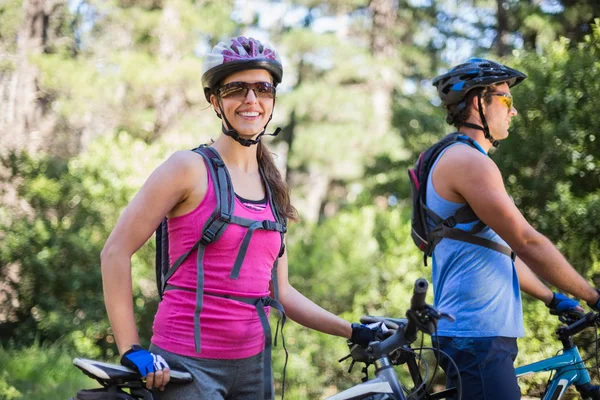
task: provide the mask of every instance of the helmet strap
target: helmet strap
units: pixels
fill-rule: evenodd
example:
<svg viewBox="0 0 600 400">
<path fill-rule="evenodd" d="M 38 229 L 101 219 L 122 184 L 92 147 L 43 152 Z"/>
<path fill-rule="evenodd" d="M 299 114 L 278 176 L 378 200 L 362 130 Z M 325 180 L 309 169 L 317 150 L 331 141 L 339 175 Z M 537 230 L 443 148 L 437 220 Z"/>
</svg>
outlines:
<svg viewBox="0 0 600 400">
<path fill-rule="evenodd" d="M 222 124 L 222 132 L 226 135 L 230 137 L 243 146 L 248 147 L 258 144 L 260 141 L 262 136 L 277 136 L 281 130 L 278 126 L 275 131 L 271 134 L 266 134 L 266 128 L 268 124 L 271 120 L 273 115 L 272 112 L 269 118 L 262 131 L 255 139 L 246 139 L 241 137 L 239 133 L 234 129 L 232 125 L 228 120 L 225 114 L 221 102 L 220 97 L 218 100 L 221 113 L 220 113 L 215 110 L 217 116 L 223 120 L 225 124 Z M 273 107 L 275 104 L 275 98 L 274 100 Z"/>
<path fill-rule="evenodd" d="M 493 138 L 491 134 L 485 117 L 483 111 L 481 96 L 481 92 L 477 94 L 479 113 L 480 119 L 482 123 L 482 127 L 477 125 L 468 123 L 464 123 L 464 125 L 473 128 L 478 129 L 483 131 L 485 138 L 491 142 L 493 147 L 498 148 L 499 142 Z"/>
</svg>

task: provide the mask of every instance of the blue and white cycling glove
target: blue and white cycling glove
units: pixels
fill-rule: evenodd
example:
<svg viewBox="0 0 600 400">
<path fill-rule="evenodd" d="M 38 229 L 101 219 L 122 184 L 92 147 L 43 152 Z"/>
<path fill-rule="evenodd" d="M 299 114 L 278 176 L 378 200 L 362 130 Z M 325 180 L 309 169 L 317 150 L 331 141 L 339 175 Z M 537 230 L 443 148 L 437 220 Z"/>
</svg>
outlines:
<svg viewBox="0 0 600 400">
<path fill-rule="evenodd" d="M 563 294 L 559 293 L 553 293 L 553 297 L 551 301 L 547 306 L 550 310 L 550 313 L 554 315 L 571 314 L 583 315 L 583 310 L 577 301 L 568 297 Z"/>
<path fill-rule="evenodd" d="M 169 367 L 168 365 L 162 356 L 154 354 L 138 345 L 133 345 L 128 351 L 124 353 L 120 360 L 121 364 L 138 372 L 143 379 L 148 373 L 152 373 Z"/>
</svg>

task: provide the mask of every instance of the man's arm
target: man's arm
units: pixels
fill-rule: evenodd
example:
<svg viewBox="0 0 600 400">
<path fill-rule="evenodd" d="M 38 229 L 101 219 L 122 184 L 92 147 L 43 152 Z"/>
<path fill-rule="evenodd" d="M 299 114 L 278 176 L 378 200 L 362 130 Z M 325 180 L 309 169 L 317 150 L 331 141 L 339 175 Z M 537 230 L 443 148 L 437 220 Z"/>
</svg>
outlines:
<svg viewBox="0 0 600 400">
<path fill-rule="evenodd" d="M 542 301 L 547 305 L 552 301 L 553 293 L 531 270 L 518 256 L 515 260 L 515 265 L 519 280 L 520 287 L 522 291 L 532 296 L 533 297 Z"/>
<path fill-rule="evenodd" d="M 532 271 L 546 281 L 560 289 L 592 304 L 597 303 L 599 296 L 595 289 L 573 268 L 551 242 L 528 223 L 507 194 L 500 172 L 492 160 L 475 150 L 464 146 L 456 146 L 447 151 L 446 155 L 441 159 L 436 170 L 445 171 L 441 179 L 446 179 L 450 188 L 470 205 L 478 217 L 506 241 L 513 250 Z"/>
</svg>

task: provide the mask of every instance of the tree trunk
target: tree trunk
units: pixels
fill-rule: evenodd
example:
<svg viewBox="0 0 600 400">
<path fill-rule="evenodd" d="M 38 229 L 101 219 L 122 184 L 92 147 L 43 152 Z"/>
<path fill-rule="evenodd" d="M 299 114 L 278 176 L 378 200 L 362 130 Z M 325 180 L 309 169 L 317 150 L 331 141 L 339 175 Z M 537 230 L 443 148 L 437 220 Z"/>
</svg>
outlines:
<svg viewBox="0 0 600 400">
<path fill-rule="evenodd" d="M 4 153 L 11 150 L 19 151 L 23 150 L 34 153 L 41 151 L 57 155 L 67 155 L 75 152 L 79 142 L 71 140 L 66 144 L 64 135 L 60 135 L 55 132 L 57 121 L 56 115 L 50 111 L 51 99 L 39 89 L 39 71 L 32 61 L 32 57 L 40 56 L 47 51 L 49 34 L 50 21 L 54 13 L 58 14 L 65 5 L 64 0 L 23 0 L 23 23 L 17 35 L 17 49 L 14 58 L 14 71 L 0 75 L 0 98 L 4 104 L 3 108 L 5 112 L 0 118 L 0 152 Z"/>
<path fill-rule="evenodd" d="M 176 119 L 187 107 L 186 98 L 183 88 L 177 88 L 164 86 L 160 86 L 155 89 L 153 105 L 156 113 L 151 141 L 157 140 L 172 124 Z M 159 34 L 159 61 L 167 63 L 174 60 L 177 61 L 184 57 L 180 50 L 181 43 L 186 40 L 186 34 L 179 28 L 181 25 L 181 17 L 177 9 L 171 4 L 167 2 L 162 10 L 162 15 Z M 155 2 L 157 7 L 159 6 L 158 2 Z"/>
<path fill-rule="evenodd" d="M 508 50 L 507 42 L 508 22 L 507 10 L 504 8 L 505 0 L 497 0 L 497 20 L 498 24 L 497 28 L 496 47 L 498 56 L 502 57 L 506 55 Z"/>
<path fill-rule="evenodd" d="M 394 72 L 389 61 L 395 58 L 396 46 L 394 33 L 393 35 L 394 28 L 397 23 L 397 2 L 393 0 L 370 0 L 369 7 L 373 16 L 373 20 L 372 29 L 370 33 L 370 48 L 378 67 L 371 76 L 372 98 L 373 110 L 375 117 L 373 120 L 373 125 L 370 129 L 370 134 L 376 137 L 380 137 L 384 135 L 389 131 L 391 118 L 391 99 L 393 88 L 394 76 Z"/>
</svg>

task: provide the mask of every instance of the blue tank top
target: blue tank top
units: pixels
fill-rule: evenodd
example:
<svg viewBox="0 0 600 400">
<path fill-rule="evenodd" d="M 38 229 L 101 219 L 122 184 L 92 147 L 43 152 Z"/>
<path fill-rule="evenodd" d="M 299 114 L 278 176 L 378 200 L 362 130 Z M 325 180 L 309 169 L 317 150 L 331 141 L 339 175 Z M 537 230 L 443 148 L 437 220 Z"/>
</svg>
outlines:
<svg viewBox="0 0 600 400">
<path fill-rule="evenodd" d="M 515 338 L 524 336 L 521 295 L 517 273 L 513 262 L 510 257 L 488 248 L 444 237 L 435 248 L 432 261 L 432 274 L 434 290 L 434 304 L 441 311 L 452 314 L 457 320 L 453 323 L 446 320 L 439 320 L 438 336 L 463 337 L 482 337 L 499 336 Z M 436 192 L 432 182 L 433 171 L 446 148 L 434 163 L 427 181 L 426 205 L 444 219 L 453 215 L 464 203 L 451 202 L 443 198 Z M 487 226 L 477 235 L 504 245 L 509 246 L 492 230 Z M 458 224 L 457 228 L 468 230 L 479 221 L 467 224 Z M 469 145 L 462 143 L 455 143 L 447 148 L 457 145 Z"/>
</svg>

